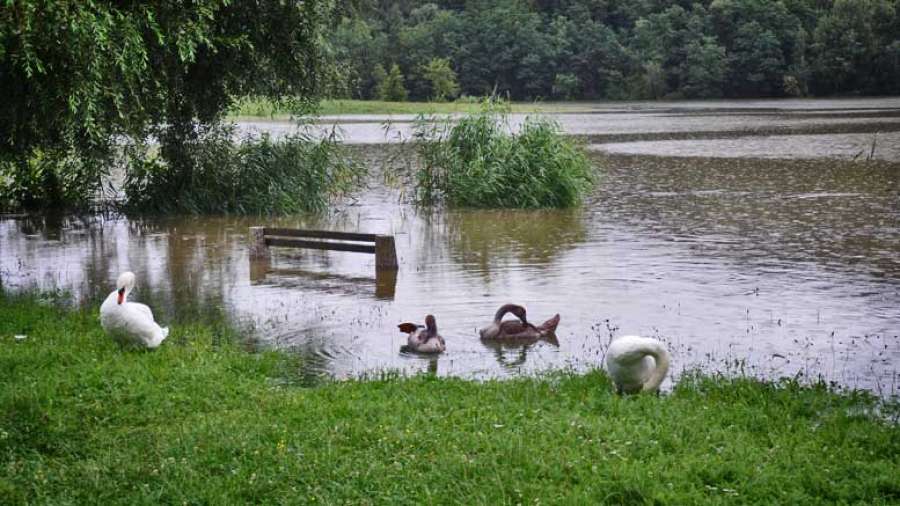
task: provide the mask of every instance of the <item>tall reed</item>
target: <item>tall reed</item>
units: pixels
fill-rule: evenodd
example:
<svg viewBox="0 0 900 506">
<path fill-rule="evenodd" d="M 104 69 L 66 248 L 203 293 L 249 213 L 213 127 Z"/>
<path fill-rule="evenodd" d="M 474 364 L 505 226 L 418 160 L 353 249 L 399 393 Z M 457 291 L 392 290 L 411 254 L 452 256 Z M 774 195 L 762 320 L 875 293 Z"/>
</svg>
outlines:
<svg viewBox="0 0 900 506">
<path fill-rule="evenodd" d="M 415 126 L 415 143 L 421 163 L 415 174 L 416 198 L 423 203 L 442 201 L 454 206 L 490 208 L 560 208 L 577 206 L 594 181 L 592 166 L 581 144 L 564 136 L 558 124 L 544 117 L 528 116 L 513 134 L 509 119 L 509 109 L 489 100 L 479 113 L 466 116 L 456 121 L 452 118 L 420 117 Z"/>
<path fill-rule="evenodd" d="M 138 146 L 132 148 L 140 151 L 132 154 L 124 188 L 127 199 L 126 209 L 133 212 L 156 213 L 223 214 L 289 214 L 303 212 L 319 212 L 326 209 L 331 199 L 348 193 L 356 187 L 364 173 L 364 167 L 350 155 L 334 135 L 318 140 L 307 134 L 299 134 L 277 139 L 266 135 L 256 138 L 246 137 L 235 144 L 230 129 L 220 129 L 207 134 L 187 149 L 191 171 L 172 170 L 163 159 L 152 155 L 148 149 Z"/>
</svg>

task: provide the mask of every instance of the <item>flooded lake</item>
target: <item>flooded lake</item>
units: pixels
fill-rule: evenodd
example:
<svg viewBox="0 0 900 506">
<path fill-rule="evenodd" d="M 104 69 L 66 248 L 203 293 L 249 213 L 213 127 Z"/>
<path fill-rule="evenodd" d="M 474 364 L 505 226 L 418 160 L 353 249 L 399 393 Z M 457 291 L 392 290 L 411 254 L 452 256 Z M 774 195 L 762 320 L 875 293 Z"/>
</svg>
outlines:
<svg viewBox="0 0 900 506">
<path fill-rule="evenodd" d="M 304 376 L 345 378 L 392 369 L 485 378 L 571 367 L 580 370 L 599 365 L 611 336 L 639 334 L 663 338 L 673 351 L 674 374 L 690 368 L 773 377 L 802 375 L 895 396 L 900 388 L 900 127 L 900 101 L 892 99 L 810 101 L 696 102 L 677 104 L 587 106 L 585 112 L 555 115 L 566 131 L 587 138 L 600 175 L 596 189 L 580 209 L 560 211 L 421 210 L 405 203 L 400 189 L 383 185 L 374 162 L 370 186 L 326 216 L 274 218 L 61 219 L 37 218 L 0 220 L 0 285 L 3 289 L 60 288 L 71 290 L 80 303 L 97 305 L 111 290 L 119 271 L 134 270 L 139 280 L 134 299 L 150 303 L 162 324 L 223 315 L 248 328 L 258 344 L 289 349 L 305 357 Z M 251 266 L 248 253 L 248 227 L 263 225 L 394 234 L 400 267 L 396 280 L 376 280 L 372 254 L 276 249 L 268 270 Z M 524 304 L 535 323 L 559 313 L 558 346 L 546 343 L 496 349 L 479 341 L 477 332 L 506 301 Z M 427 313 L 434 314 L 449 349 L 433 359 L 399 353 L 405 338 L 395 325 L 408 320 L 421 323 Z M 357 118 L 343 126 L 350 143 L 385 143 L 367 130 L 385 118 Z M 373 160 L 383 156 L 384 145 L 358 148 Z M 244 128 L 288 129 L 288 124 L 244 124 Z M 864 163 L 875 131 L 879 132 L 873 161 Z"/>
</svg>

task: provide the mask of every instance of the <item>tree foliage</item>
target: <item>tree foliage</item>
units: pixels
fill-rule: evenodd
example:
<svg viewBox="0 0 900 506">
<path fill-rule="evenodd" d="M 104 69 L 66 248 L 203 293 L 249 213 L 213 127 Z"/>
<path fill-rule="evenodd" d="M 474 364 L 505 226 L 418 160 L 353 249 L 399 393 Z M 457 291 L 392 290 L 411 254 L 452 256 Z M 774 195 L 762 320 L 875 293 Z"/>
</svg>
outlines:
<svg viewBox="0 0 900 506">
<path fill-rule="evenodd" d="M 251 95 L 298 97 L 298 108 L 318 94 L 329 75 L 322 36 L 332 7 L 330 2 L 211 0 L 199 0 L 187 4 L 168 0 L 138 2 L 5 1 L 0 8 L 0 115 L 0 171 L 0 181 L 24 183 L 41 166 L 38 176 L 48 196 L 65 194 L 63 182 L 72 171 L 65 168 L 73 163 L 86 168 L 87 177 L 75 178 L 85 187 L 73 193 L 83 198 L 99 187 L 101 172 L 110 166 L 116 138 L 143 139 L 153 135 L 161 144 L 161 153 L 181 184 L 189 184 L 193 168 L 184 146 L 198 139 L 205 127 L 219 121 L 227 108 L 238 96 Z M 77 205 L 31 193 L 32 201 L 24 200 L 17 204 L 38 207 L 54 204 Z"/>
<path fill-rule="evenodd" d="M 376 97 L 381 100 L 390 101 L 406 101 L 408 94 L 404 84 L 404 77 L 400 70 L 399 65 L 395 63 L 391 67 L 390 72 L 385 72 L 382 66 L 376 69 Z"/>
<path fill-rule="evenodd" d="M 449 98 L 453 98 L 458 94 L 459 90 L 456 74 L 450 66 L 449 60 L 445 58 L 435 58 L 421 68 L 423 77 L 431 83 L 432 92 L 431 99 L 437 101 L 443 101 Z"/>
</svg>

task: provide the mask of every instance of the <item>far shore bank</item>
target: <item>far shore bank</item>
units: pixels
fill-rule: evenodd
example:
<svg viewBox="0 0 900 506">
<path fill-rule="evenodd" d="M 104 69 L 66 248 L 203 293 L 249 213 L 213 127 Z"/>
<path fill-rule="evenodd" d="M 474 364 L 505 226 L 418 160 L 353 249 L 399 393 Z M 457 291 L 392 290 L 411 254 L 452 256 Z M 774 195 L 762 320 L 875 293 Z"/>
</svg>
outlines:
<svg viewBox="0 0 900 506">
<path fill-rule="evenodd" d="M 900 108 L 900 97 L 872 97 L 779 98 L 749 99 L 663 100 L 649 101 L 548 101 L 512 102 L 508 104 L 512 113 L 562 113 L 650 111 L 661 111 L 676 109 L 701 111 L 706 109 L 724 111 L 751 111 L 770 112 L 778 110 L 826 110 L 838 111 L 847 107 L 865 110 L 878 111 L 886 108 Z M 317 114 L 323 116 L 451 114 L 475 113 L 481 110 L 483 102 L 479 100 L 444 102 L 399 102 L 343 99 L 327 99 L 320 102 Z M 252 119 L 289 120 L 292 115 L 290 111 L 268 100 L 258 99 L 243 99 L 232 111 L 229 117 L 235 120 Z"/>
</svg>

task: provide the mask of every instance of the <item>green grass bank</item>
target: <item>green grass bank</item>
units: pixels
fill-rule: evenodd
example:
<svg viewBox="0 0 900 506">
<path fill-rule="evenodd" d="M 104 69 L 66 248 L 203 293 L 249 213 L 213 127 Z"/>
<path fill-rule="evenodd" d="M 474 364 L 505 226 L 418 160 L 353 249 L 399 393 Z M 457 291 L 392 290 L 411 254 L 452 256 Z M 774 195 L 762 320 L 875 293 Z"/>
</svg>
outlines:
<svg viewBox="0 0 900 506">
<path fill-rule="evenodd" d="M 96 311 L 65 310 L 35 297 L 0 296 L 0 504 L 231 504 L 252 502 L 266 504 L 408 504 L 431 503 L 494 504 L 645 504 L 746 503 L 788 504 L 853 503 L 871 504 L 900 502 L 900 428 L 883 420 L 896 416 L 897 405 L 881 406 L 881 418 L 866 415 L 879 405 L 870 395 L 832 393 L 825 388 L 696 377 L 683 378 L 670 395 L 623 398 L 615 395 L 602 371 L 582 375 L 559 373 L 539 378 L 480 382 L 426 377 L 337 382 L 309 389 L 290 380 L 300 365 L 290 354 L 246 352 L 227 328 L 215 325 L 175 326 L 168 341 L 156 352 L 125 351 L 103 336 Z"/>
<path fill-rule="evenodd" d="M 332 99 L 321 101 L 317 113 L 324 115 L 383 114 L 438 114 L 461 113 L 478 113 L 482 108 L 483 100 L 444 102 L 400 102 L 365 100 Z M 264 98 L 243 98 L 231 109 L 230 116 L 235 119 L 250 118 L 288 119 L 291 115 L 290 110 Z M 574 102 L 570 103 L 554 102 L 547 103 L 537 102 L 510 103 L 511 111 L 519 113 L 576 111 L 584 109 L 584 105 Z"/>
</svg>

